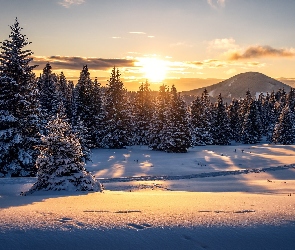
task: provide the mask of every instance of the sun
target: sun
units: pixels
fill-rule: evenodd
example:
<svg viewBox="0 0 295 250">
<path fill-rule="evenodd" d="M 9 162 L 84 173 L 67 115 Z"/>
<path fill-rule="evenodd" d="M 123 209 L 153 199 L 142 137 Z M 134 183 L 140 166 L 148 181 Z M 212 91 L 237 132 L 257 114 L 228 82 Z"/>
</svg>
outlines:
<svg viewBox="0 0 295 250">
<path fill-rule="evenodd" d="M 145 77 L 145 78 L 149 80 L 149 82 L 155 83 L 159 83 L 163 81 L 165 79 L 168 68 L 167 63 L 166 61 L 155 58 L 141 58 L 139 61 L 139 66 L 143 67 L 142 68 L 142 71 Z"/>
</svg>

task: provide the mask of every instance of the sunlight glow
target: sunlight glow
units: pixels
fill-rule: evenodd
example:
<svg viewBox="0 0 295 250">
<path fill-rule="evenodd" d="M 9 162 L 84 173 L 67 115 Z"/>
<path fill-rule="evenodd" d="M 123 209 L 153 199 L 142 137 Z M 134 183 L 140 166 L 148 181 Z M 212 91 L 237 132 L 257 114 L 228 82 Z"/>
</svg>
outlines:
<svg viewBox="0 0 295 250">
<path fill-rule="evenodd" d="M 166 61 L 155 58 L 141 58 L 139 61 L 138 66 L 140 66 L 142 67 L 142 71 L 147 79 L 149 80 L 149 82 L 155 83 L 159 83 L 163 81 L 165 79 L 168 68 L 168 62 Z"/>
</svg>

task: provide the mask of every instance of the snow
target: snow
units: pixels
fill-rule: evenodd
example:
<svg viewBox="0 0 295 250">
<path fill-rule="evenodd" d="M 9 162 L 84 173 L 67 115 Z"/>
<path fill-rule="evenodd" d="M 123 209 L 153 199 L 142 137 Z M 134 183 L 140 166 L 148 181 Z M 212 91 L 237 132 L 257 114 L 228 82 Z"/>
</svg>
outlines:
<svg viewBox="0 0 295 250">
<path fill-rule="evenodd" d="M 295 213 L 295 188 L 294 145 L 287 146 L 262 144 L 256 145 L 233 144 L 229 146 L 202 146 L 189 149 L 188 153 L 178 154 L 153 151 L 144 146 L 135 146 L 117 150 L 107 149 L 92 149 L 92 161 L 86 165 L 86 169 L 96 176 L 105 187 L 105 192 L 59 192 L 47 191 L 37 192 L 32 195 L 20 196 L 20 192 L 25 192 L 32 186 L 37 178 L 0 178 L 0 249 L 294 249 Z"/>
</svg>

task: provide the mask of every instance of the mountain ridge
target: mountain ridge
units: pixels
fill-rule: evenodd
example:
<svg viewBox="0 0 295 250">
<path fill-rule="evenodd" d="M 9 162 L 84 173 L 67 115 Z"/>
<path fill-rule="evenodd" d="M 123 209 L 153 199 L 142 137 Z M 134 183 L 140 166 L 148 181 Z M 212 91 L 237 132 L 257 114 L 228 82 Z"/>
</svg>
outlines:
<svg viewBox="0 0 295 250">
<path fill-rule="evenodd" d="M 256 96 L 257 93 L 270 93 L 273 91 L 277 91 L 280 89 L 285 89 L 286 92 L 290 91 L 291 87 L 288 85 L 275 79 L 263 74 L 259 72 L 244 72 L 246 73 L 241 73 L 222 81 L 215 84 L 188 91 L 182 91 L 182 95 L 201 95 L 206 88 L 209 93 L 210 97 L 215 98 L 221 93 L 222 97 L 226 100 L 230 100 L 234 98 L 239 98 L 244 96 L 247 90 L 249 90 L 252 96 Z"/>
</svg>

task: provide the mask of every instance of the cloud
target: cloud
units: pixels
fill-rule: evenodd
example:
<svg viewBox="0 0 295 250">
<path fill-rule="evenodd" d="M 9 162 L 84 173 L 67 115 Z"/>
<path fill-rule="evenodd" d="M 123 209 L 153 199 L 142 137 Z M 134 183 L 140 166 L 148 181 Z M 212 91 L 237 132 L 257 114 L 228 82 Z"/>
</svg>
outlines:
<svg viewBox="0 0 295 250">
<path fill-rule="evenodd" d="M 136 60 L 130 59 L 113 59 L 95 58 L 77 57 L 61 56 L 39 57 L 35 56 L 32 63 L 40 65 L 38 66 L 40 67 L 44 67 L 47 62 L 49 62 L 54 70 L 66 70 L 64 69 L 73 70 L 81 70 L 83 66 L 84 65 L 88 65 L 89 69 L 94 70 L 106 70 L 113 67 L 113 66 L 120 67 L 135 67 L 134 62 L 135 64 Z"/>
<path fill-rule="evenodd" d="M 121 39 L 121 37 L 113 36 L 112 39 Z"/>
<path fill-rule="evenodd" d="M 256 62 L 242 62 L 223 60 L 213 59 L 210 59 L 201 61 L 196 61 L 186 62 L 186 63 L 188 66 L 193 67 L 200 69 L 209 68 L 213 69 L 222 68 L 230 68 L 234 67 L 247 68 L 260 67 L 264 67 L 265 65 L 264 63 Z"/>
<path fill-rule="evenodd" d="M 147 34 L 144 32 L 128 32 L 131 34 L 140 34 L 138 35 Z"/>
<path fill-rule="evenodd" d="M 215 59 L 209 59 L 207 60 L 201 61 L 187 62 L 190 64 L 197 67 L 198 68 L 217 68 L 224 67 L 228 65 L 228 63 L 227 61 L 223 61 Z"/>
<path fill-rule="evenodd" d="M 59 2 L 59 4 L 66 8 L 68 8 L 73 5 L 79 5 L 85 3 L 85 0 L 64 0 L 61 2 Z"/>
<path fill-rule="evenodd" d="M 207 0 L 208 4 L 213 8 L 217 8 L 219 6 L 224 7 L 225 5 L 226 0 Z"/>
<path fill-rule="evenodd" d="M 231 60 L 249 59 L 252 58 L 271 57 L 291 57 L 295 56 L 295 50 L 293 49 L 277 49 L 273 48 L 270 46 L 252 46 L 248 48 L 242 53 L 238 52 L 234 52 L 230 53 L 229 58 Z"/>
<path fill-rule="evenodd" d="M 227 50 L 236 48 L 239 46 L 236 43 L 235 39 L 231 38 L 223 38 L 221 39 L 215 39 L 211 41 L 207 42 L 209 43 L 209 49 L 216 49 Z"/>
<path fill-rule="evenodd" d="M 178 42 L 176 43 L 170 44 L 170 47 L 190 47 L 190 48 L 194 46 L 193 44 L 189 44 L 185 42 Z"/>
</svg>

